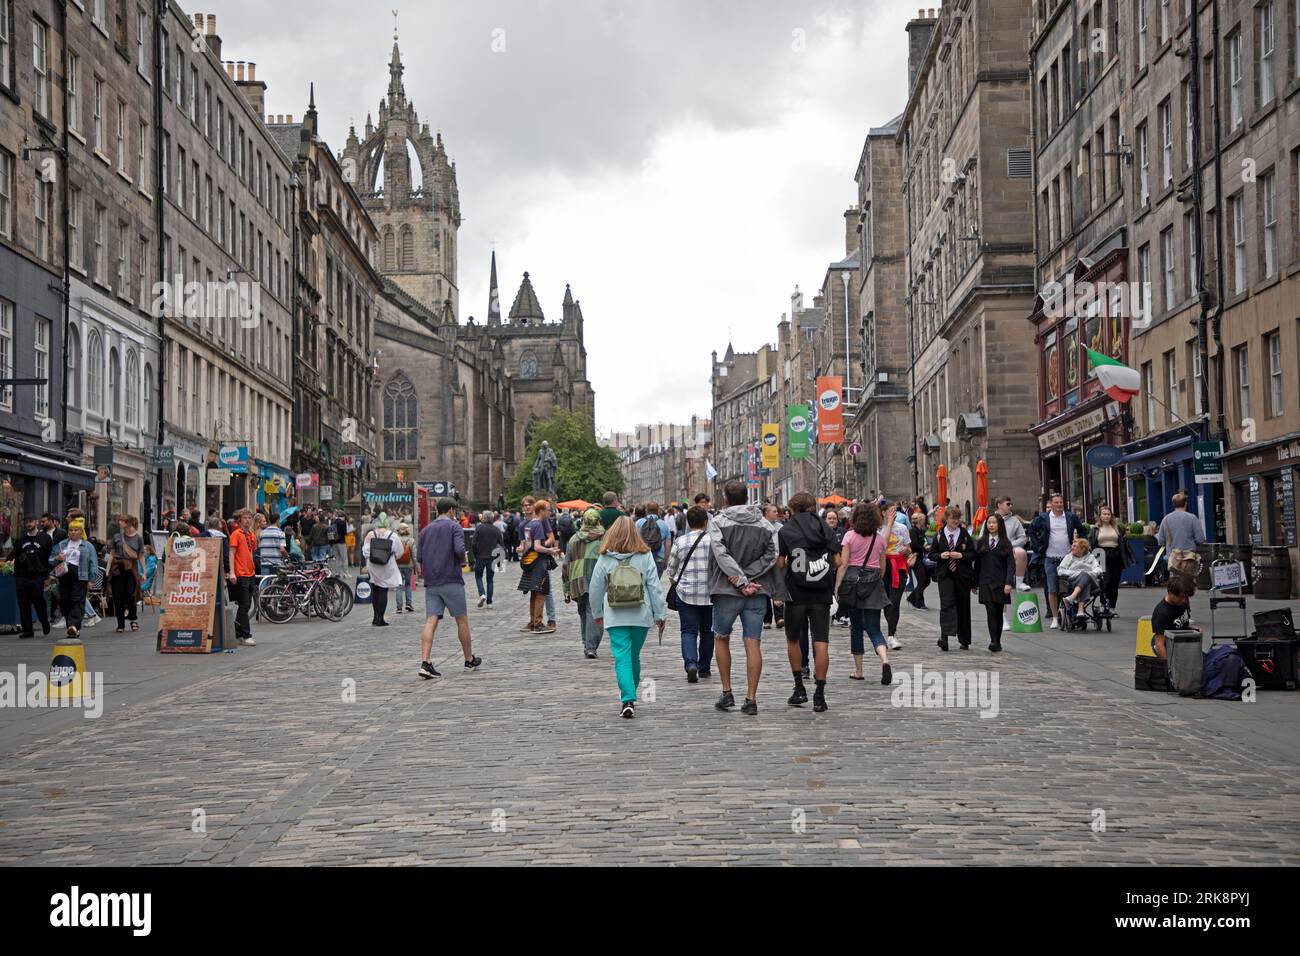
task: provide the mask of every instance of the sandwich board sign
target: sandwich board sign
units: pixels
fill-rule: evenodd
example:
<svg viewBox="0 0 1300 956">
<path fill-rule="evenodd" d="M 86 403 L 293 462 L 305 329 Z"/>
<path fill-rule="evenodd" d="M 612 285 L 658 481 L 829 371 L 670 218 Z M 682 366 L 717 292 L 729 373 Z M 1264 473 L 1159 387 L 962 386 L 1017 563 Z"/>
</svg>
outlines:
<svg viewBox="0 0 1300 956">
<path fill-rule="evenodd" d="M 160 653 L 211 653 L 215 639 L 219 650 L 223 642 L 213 629 L 221 620 L 220 598 L 222 543 L 219 538 L 198 538 L 176 535 L 168 540 L 164 566 L 162 615 L 159 627 L 157 648 Z"/>
</svg>

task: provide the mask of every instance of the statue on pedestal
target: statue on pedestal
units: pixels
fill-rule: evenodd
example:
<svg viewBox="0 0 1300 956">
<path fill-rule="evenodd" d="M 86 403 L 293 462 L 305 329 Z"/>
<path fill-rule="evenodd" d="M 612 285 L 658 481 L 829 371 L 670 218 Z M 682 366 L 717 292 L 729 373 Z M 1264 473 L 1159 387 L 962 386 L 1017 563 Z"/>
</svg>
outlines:
<svg viewBox="0 0 1300 956">
<path fill-rule="evenodd" d="M 544 440 L 535 460 L 532 476 L 532 487 L 535 495 L 543 497 L 555 497 L 558 461 L 554 450 L 549 446 L 549 442 Z"/>
</svg>

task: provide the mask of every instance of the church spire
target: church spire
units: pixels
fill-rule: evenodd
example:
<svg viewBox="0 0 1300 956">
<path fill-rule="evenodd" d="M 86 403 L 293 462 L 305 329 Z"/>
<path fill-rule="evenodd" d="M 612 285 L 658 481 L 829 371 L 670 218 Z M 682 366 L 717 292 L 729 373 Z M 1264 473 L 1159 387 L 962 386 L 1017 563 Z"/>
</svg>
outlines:
<svg viewBox="0 0 1300 956">
<path fill-rule="evenodd" d="M 491 256 L 491 265 L 488 322 L 488 326 L 501 326 L 501 316 L 498 285 L 495 253 L 493 249 Z"/>
<path fill-rule="evenodd" d="M 390 107 L 395 107 L 399 104 L 405 102 L 405 93 L 402 78 L 404 68 L 402 64 L 398 42 L 399 36 L 396 26 L 397 11 L 394 9 L 394 42 L 390 66 L 390 83 L 388 91 L 388 100 Z"/>
</svg>

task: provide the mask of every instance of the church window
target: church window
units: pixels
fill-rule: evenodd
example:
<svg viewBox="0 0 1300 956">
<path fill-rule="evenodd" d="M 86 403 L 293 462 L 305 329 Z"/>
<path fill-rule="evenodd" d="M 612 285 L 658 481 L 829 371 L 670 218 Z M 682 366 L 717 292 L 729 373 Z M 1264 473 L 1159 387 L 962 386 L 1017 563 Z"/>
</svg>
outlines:
<svg viewBox="0 0 1300 956">
<path fill-rule="evenodd" d="M 408 225 L 403 227 L 401 235 L 401 269 L 406 270 L 413 270 L 415 267 L 414 240 L 413 229 Z"/>
<path fill-rule="evenodd" d="M 398 373 L 386 386 L 384 392 L 384 458 L 388 461 L 414 461 L 419 459 L 417 426 L 418 422 L 416 393 L 413 384 L 404 374 Z"/>
<path fill-rule="evenodd" d="M 385 271 L 395 271 L 397 267 L 397 260 L 395 235 L 391 227 L 386 227 L 384 231 L 383 240 L 383 267 Z"/>
<path fill-rule="evenodd" d="M 538 378 L 538 361 L 534 352 L 530 351 L 525 351 L 521 357 L 520 362 L 520 378 L 523 380 L 534 380 Z"/>
</svg>

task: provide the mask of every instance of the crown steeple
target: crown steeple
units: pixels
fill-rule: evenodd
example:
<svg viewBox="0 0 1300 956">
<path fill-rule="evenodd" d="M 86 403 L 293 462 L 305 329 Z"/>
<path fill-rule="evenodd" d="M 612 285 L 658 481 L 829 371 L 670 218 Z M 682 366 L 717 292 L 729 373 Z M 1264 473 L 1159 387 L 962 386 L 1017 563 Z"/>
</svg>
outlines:
<svg viewBox="0 0 1300 956">
<path fill-rule="evenodd" d="M 395 108 L 405 102 L 405 93 L 402 77 L 404 70 L 401 60 L 400 50 L 398 43 L 399 35 L 396 28 L 396 21 L 397 11 L 393 11 L 394 15 L 394 32 L 393 36 L 394 42 L 390 64 L 390 84 L 388 90 L 388 102 L 390 107 Z"/>
</svg>

